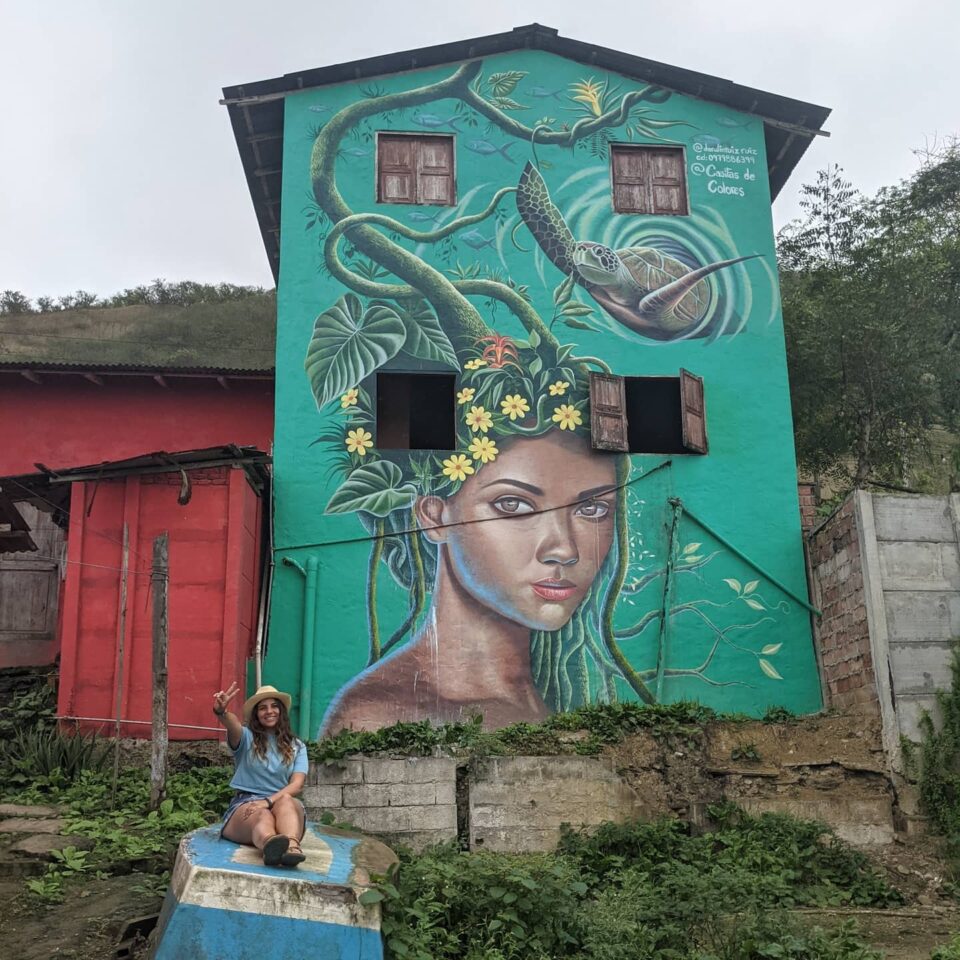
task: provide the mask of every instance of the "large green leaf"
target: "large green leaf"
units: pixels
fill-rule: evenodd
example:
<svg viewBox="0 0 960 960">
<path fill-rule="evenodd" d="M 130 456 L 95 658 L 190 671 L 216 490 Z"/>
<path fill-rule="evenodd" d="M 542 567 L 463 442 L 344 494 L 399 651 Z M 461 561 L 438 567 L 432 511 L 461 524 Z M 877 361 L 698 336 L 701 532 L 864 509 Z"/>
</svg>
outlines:
<svg viewBox="0 0 960 960">
<path fill-rule="evenodd" d="M 365 312 L 359 297 L 349 292 L 317 318 L 305 360 L 305 366 L 318 407 L 322 407 L 359 383 L 400 351 L 406 338 L 406 328 L 396 310 L 383 303 L 372 304 Z"/>
<path fill-rule="evenodd" d="M 458 366 L 456 354 L 448 337 L 442 328 L 438 319 L 425 302 L 421 301 L 414 309 L 398 311 L 406 329 L 406 338 L 403 348 L 404 352 L 420 359 L 441 362 L 457 370 Z"/>
<path fill-rule="evenodd" d="M 388 461 L 379 461 L 362 465 L 352 472 L 331 497 L 325 511 L 328 515 L 365 511 L 379 517 L 385 517 L 397 509 L 410 507 L 418 492 L 412 483 L 404 481 L 402 472 L 396 464 Z"/>
</svg>

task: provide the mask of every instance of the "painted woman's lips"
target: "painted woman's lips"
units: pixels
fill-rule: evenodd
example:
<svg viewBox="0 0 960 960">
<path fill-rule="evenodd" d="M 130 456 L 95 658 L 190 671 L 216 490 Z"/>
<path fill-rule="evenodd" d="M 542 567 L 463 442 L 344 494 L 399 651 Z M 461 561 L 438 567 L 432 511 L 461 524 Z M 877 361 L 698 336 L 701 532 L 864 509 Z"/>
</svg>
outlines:
<svg viewBox="0 0 960 960">
<path fill-rule="evenodd" d="M 577 591 L 577 586 L 571 582 L 566 580 L 555 580 L 550 579 L 536 582 L 532 585 L 535 592 L 545 600 L 558 602 L 563 601 L 574 595 Z"/>
</svg>

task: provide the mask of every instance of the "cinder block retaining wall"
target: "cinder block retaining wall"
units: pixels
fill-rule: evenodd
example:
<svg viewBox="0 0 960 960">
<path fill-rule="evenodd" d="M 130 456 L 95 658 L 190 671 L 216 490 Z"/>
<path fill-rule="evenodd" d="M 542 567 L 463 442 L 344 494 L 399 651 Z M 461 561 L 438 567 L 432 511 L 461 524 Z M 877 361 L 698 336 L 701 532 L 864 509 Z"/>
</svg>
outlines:
<svg viewBox="0 0 960 960">
<path fill-rule="evenodd" d="M 374 758 L 355 757 L 338 763 L 312 765 L 302 796 L 311 819 L 318 820 L 326 813 L 395 844 L 421 849 L 437 842 L 457 841 L 464 849 L 520 852 L 554 849 L 563 823 L 587 828 L 606 823 L 673 815 L 698 822 L 710 804 L 729 799 L 755 811 L 771 810 L 821 818 L 833 826 L 842 838 L 861 843 L 885 843 L 893 839 L 895 794 L 885 768 L 876 722 L 859 717 L 828 717 L 795 724 L 716 724 L 673 741 L 648 734 L 632 736 L 597 758 L 576 755 L 458 759 L 450 757 Z M 752 761 L 730 759 L 748 742 L 759 759 Z"/>
<path fill-rule="evenodd" d="M 302 795 L 309 819 L 319 819 L 322 814 L 330 812 L 338 821 L 352 824 L 361 830 L 383 836 L 388 842 L 405 844 L 418 849 L 457 838 L 457 761 L 447 757 L 393 759 L 355 758 L 339 764 L 312 765 Z"/>
</svg>

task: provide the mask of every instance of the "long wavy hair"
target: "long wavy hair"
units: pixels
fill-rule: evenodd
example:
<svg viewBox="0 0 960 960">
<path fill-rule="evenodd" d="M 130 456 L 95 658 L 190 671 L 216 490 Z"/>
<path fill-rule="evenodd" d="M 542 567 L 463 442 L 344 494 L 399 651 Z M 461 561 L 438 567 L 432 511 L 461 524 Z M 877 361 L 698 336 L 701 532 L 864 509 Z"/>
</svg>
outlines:
<svg viewBox="0 0 960 960">
<path fill-rule="evenodd" d="M 262 762 L 266 760 L 270 735 L 275 735 L 277 748 L 283 760 L 284 764 L 288 765 L 292 763 L 296 754 L 298 742 L 292 731 L 287 709 L 283 701 L 277 700 L 279 711 L 279 716 L 275 731 L 268 731 L 260 722 L 258 713 L 259 703 L 252 712 L 249 723 L 249 728 L 253 737 L 253 751 Z"/>
</svg>

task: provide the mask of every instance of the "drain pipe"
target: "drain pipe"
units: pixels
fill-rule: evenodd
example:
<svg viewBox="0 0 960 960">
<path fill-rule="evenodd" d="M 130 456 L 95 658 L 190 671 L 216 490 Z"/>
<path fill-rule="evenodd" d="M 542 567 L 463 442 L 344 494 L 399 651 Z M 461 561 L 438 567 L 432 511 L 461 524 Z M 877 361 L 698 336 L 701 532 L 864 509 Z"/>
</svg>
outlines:
<svg viewBox="0 0 960 960">
<path fill-rule="evenodd" d="M 312 556 L 307 558 L 305 566 L 290 557 L 283 557 L 283 564 L 295 568 L 304 578 L 303 626 L 301 640 L 301 668 L 299 706 L 299 737 L 304 740 L 312 739 L 311 728 L 311 715 L 312 683 L 314 670 L 318 572 L 319 568 L 318 559 Z"/>
</svg>

